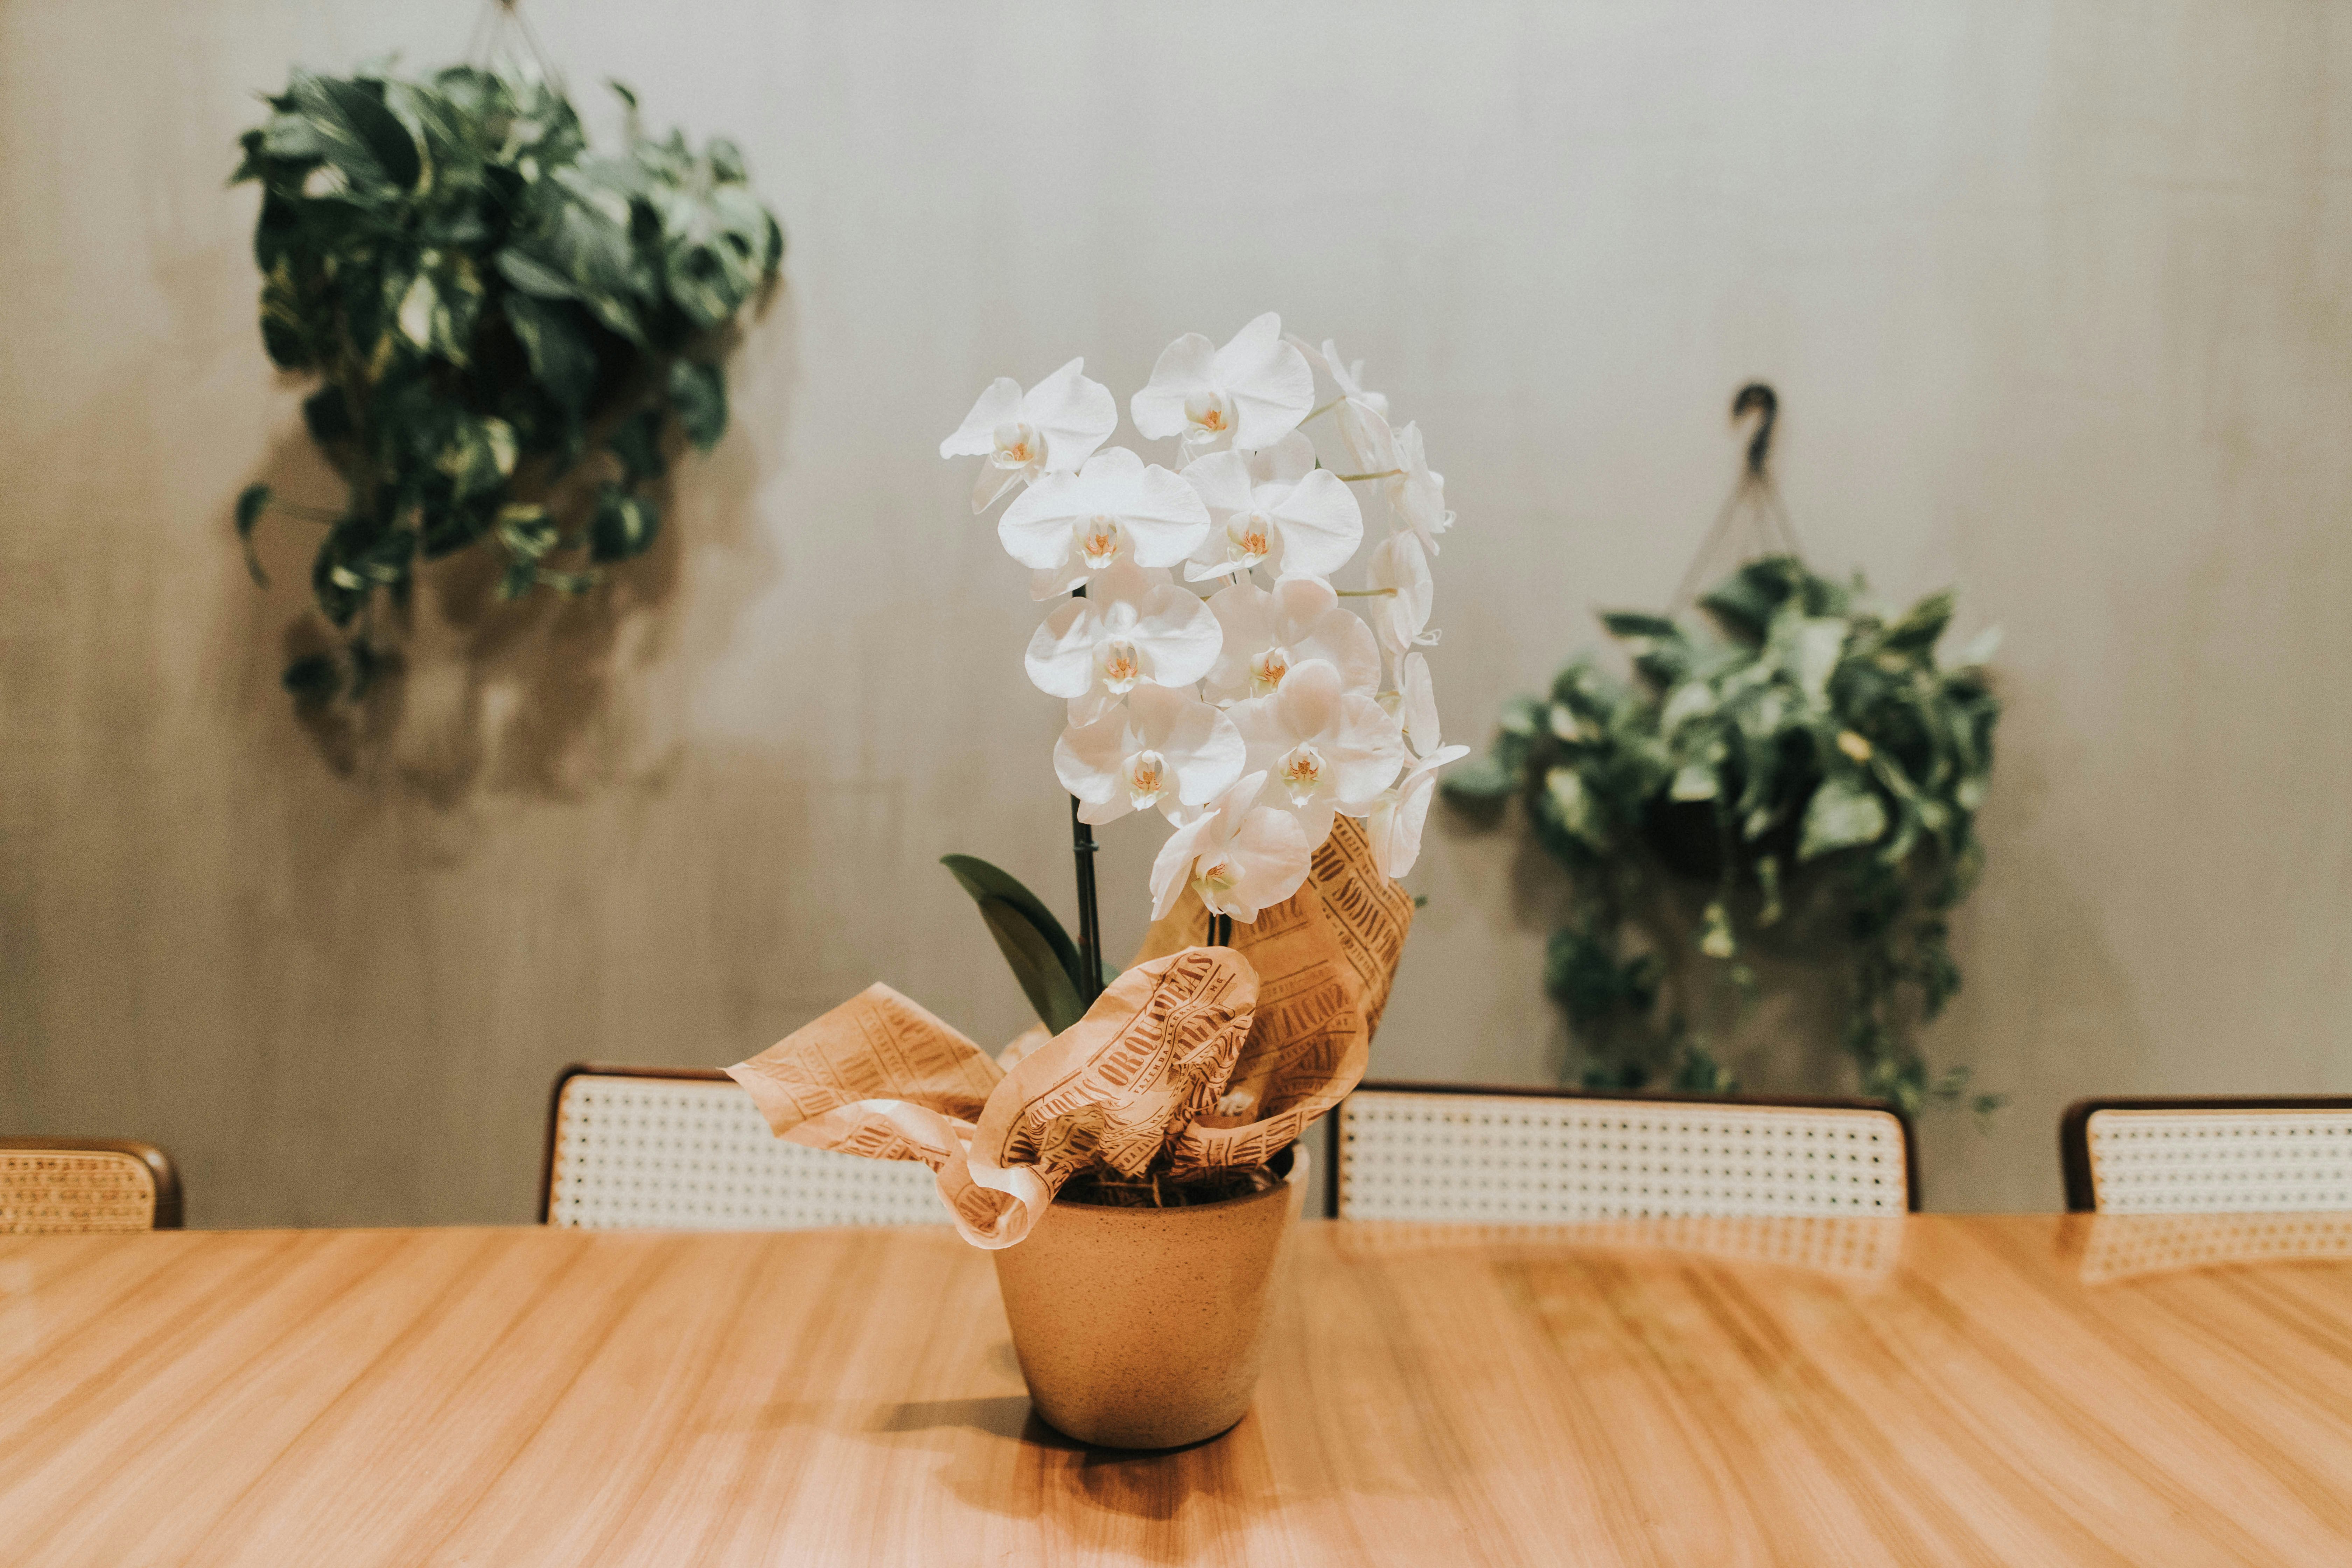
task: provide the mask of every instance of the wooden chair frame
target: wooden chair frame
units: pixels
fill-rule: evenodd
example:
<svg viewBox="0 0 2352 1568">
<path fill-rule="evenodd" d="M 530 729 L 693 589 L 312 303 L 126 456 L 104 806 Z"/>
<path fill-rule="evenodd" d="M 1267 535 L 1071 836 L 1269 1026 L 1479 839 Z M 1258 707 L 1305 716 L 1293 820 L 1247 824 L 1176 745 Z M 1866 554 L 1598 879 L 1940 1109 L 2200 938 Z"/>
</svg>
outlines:
<svg viewBox="0 0 2352 1568">
<path fill-rule="evenodd" d="M 104 1152 L 126 1155 L 140 1161 L 147 1169 L 154 1188 L 153 1230 L 177 1230 L 183 1228 L 184 1206 L 182 1187 L 176 1167 L 167 1152 L 155 1144 L 140 1141 L 96 1139 L 37 1135 L 0 1135 L 0 1152 Z"/>
<path fill-rule="evenodd" d="M 2352 1097 L 2330 1096 L 2166 1097 L 2086 1098 L 2073 1102 L 2063 1114 L 2058 1128 L 2059 1152 L 2068 1212 L 2087 1213 L 2097 1210 L 2090 1155 L 2088 1122 L 2092 1115 L 2103 1110 L 2194 1111 L 2332 1110 L 2352 1110 Z"/>
<path fill-rule="evenodd" d="M 1722 1094 L 1668 1091 L 1604 1090 L 1548 1086 L 1495 1086 L 1445 1082 L 1419 1082 L 1384 1079 L 1360 1081 L 1350 1093 L 1362 1091 L 1522 1098 L 1558 1100 L 1714 1105 L 1738 1108 L 1874 1110 L 1894 1115 L 1903 1131 L 1907 1211 L 1919 1213 L 1921 1201 L 1916 1137 L 1912 1118 L 1891 1101 L 1858 1097 Z M 1339 1218 L 1340 1196 L 1340 1105 L 1326 1114 L 1325 1154 L 1328 1169 L 1325 1211 L 1327 1217 Z"/>
<path fill-rule="evenodd" d="M 723 1068 L 575 1062 L 562 1068 L 551 1089 L 539 1179 L 537 1222 L 548 1224 L 551 1202 L 552 1167 L 564 1088 L 572 1078 L 582 1076 L 605 1076 L 711 1081 L 731 1081 Z"/>
</svg>

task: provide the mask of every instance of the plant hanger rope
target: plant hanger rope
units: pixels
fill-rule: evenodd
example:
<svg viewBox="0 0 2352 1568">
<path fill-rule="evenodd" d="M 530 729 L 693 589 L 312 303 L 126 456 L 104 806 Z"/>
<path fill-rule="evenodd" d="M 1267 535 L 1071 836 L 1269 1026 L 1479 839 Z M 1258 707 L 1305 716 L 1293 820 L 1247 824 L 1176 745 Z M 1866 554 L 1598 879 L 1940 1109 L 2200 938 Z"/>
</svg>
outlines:
<svg viewBox="0 0 2352 1568">
<path fill-rule="evenodd" d="M 1803 550 L 1768 468 L 1770 444 L 1779 415 L 1779 397 L 1769 383 L 1754 382 L 1743 385 L 1735 395 L 1730 413 L 1735 422 L 1754 412 L 1759 416 L 1756 431 L 1748 442 L 1744 467 L 1700 546 L 1692 558 L 1670 603 L 1669 615 L 1680 616 L 1695 605 L 1700 587 L 1720 574 L 1710 565 L 1731 539 L 1737 523 L 1743 517 L 1751 519 L 1759 550 L 1735 553 L 1734 564 L 1762 555 L 1783 554 L 1801 560 Z"/>
<path fill-rule="evenodd" d="M 522 75 L 545 81 L 559 93 L 568 96 L 566 82 L 520 7 L 520 0 L 485 0 L 468 43 L 465 59 L 480 68 L 497 74 L 503 60 L 522 68 Z"/>
</svg>

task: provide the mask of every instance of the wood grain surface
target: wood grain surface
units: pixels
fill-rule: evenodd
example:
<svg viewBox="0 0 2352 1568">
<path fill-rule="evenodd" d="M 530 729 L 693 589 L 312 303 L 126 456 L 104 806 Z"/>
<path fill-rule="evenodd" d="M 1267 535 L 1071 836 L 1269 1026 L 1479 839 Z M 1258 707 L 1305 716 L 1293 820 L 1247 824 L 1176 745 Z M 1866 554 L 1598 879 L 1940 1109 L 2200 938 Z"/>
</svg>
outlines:
<svg viewBox="0 0 2352 1568">
<path fill-rule="evenodd" d="M 2352 1558 L 2352 1222 L 2304 1215 L 2284 1229 L 2232 1220 L 1916 1216 L 1906 1220 L 1664 1221 L 1524 1231 L 1309 1222 L 1291 1242 L 1271 1363 L 1254 1412 L 1223 1438 L 1170 1456 L 1084 1451 L 1031 1419 L 986 1257 L 938 1230 L 646 1236 L 522 1229 L 201 1233 L 0 1239 L 0 1558 L 11 1566 L 423 1565 L 1067 1563 L 2315 1564 Z"/>
</svg>

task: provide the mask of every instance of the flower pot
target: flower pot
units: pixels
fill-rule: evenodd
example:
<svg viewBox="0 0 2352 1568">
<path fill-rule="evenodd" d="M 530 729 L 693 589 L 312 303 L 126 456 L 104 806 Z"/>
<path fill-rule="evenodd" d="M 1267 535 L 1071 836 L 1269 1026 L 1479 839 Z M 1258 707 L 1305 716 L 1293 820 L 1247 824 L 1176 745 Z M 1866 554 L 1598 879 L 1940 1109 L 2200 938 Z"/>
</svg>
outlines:
<svg viewBox="0 0 2352 1568">
<path fill-rule="evenodd" d="M 1308 1163 L 1303 1144 L 1277 1157 L 1269 1167 L 1282 1179 L 1274 1187 L 1225 1201 L 1190 1207 L 1115 1207 L 1057 1201 L 1025 1241 L 992 1254 L 1019 1362 L 1038 1415 L 1069 1437 L 1108 1447 L 1156 1449 L 1183 1446 L 1216 1436 L 1237 1423 L 1251 1404 L 1260 1370 L 1273 1280 L 1282 1244 L 1302 1204 Z"/>
</svg>

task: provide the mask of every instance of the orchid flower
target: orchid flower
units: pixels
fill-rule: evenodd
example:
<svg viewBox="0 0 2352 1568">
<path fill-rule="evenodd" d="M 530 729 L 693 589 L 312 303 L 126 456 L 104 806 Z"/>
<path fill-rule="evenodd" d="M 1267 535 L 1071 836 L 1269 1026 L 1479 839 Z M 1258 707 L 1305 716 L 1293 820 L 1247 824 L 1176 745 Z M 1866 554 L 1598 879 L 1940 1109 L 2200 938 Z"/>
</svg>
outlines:
<svg viewBox="0 0 2352 1568">
<path fill-rule="evenodd" d="M 1144 461 L 1127 447 L 1113 447 L 1094 455 L 1077 473 L 1047 472 L 1005 510 L 999 521 L 999 538 L 1013 559 L 1034 569 L 1034 595 L 1041 598 L 1064 591 L 1121 561 L 1143 567 L 1171 566 L 1196 550 L 1210 531 L 1210 516 L 1196 491 L 1177 474 Z"/>
<path fill-rule="evenodd" d="M 1394 785 L 1383 792 L 1366 816 L 1367 833 L 1375 864 L 1388 877 L 1402 878 L 1415 864 L 1434 787 L 1437 770 L 1469 752 L 1466 745 L 1443 745 L 1436 703 L 1425 657 L 1414 652 L 1404 658 L 1397 701 L 1403 734 L 1416 758 Z"/>
<path fill-rule="evenodd" d="M 1270 311 L 1250 321 L 1221 349 L 1202 334 L 1187 332 L 1160 353 L 1147 386 L 1132 395 L 1129 412 L 1136 429 L 1148 439 L 1181 436 L 1186 459 L 1227 446 L 1247 450 L 1269 447 L 1298 425 L 1313 405 L 1314 374 L 1298 350 L 1282 339 L 1279 316 Z"/>
<path fill-rule="evenodd" d="M 1319 847 L 1328 835 L 1335 811 L 1363 816 L 1393 780 L 1407 753 L 1399 725 L 1372 698 L 1347 692 L 1339 670 L 1328 661 L 1314 658 L 1293 667 L 1272 695 L 1238 703 L 1227 710 L 1247 744 L 1246 766 L 1268 773 L 1268 803 L 1298 816 L 1310 847 Z"/>
<path fill-rule="evenodd" d="M 1410 424 L 1394 434 L 1394 458 L 1389 466 L 1400 471 L 1385 479 L 1385 488 L 1394 510 L 1412 530 L 1431 555 L 1439 552 L 1434 536 L 1451 528 L 1455 515 L 1444 507 L 1444 477 L 1427 468 L 1423 437 L 1416 424 Z"/>
<path fill-rule="evenodd" d="M 1433 605 L 1433 589 L 1430 566 L 1419 538 L 1410 531 L 1394 534 L 1375 548 L 1369 561 L 1368 576 L 1375 598 L 1370 620 L 1382 648 L 1400 659 L 1414 646 L 1435 643 L 1437 634 L 1424 631 Z"/>
<path fill-rule="evenodd" d="M 1289 813 L 1256 804 L 1267 782 L 1261 771 L 1243 777 L 1171 834 L 1156 857 L 1151 875 L 1155 921 L 1171 912 L 1189 885 L 1211 912 L 1253 922 L 1262 910 L 1289 898 L 1304 884 L 1311 866 L 1312 849 L 1298 821 Z"/>
<path fill-rule="evenodd" d="M 1312 362 L 1322 364 L 1339 394 L 1335 416 L 1342 441 L 1355 464 L 1365 472 L 1377 472 L 1394 467 L 1392 438 L 1387 418 L 1389 404 L 1386 395 L 1365 389 L 1361 383 L 1362 361 L 1343 361 L 1333 341 L 1327 339 L 1318 352 L 1300 339 L 1293 337 L 1287 340 Z"/>
<path fill-rule="evenodd" d="M 1281 576 L 1327 577 L 1352 557 L 1362 538 L 1361 509 L 1345 483 L 1329 471 L 1312 466 L 1312 447 L 1302 437 L 1286 437 L 1281 444 L 1264 453 L 1218 452 L 1193 460 L 1181 472 L 1205 505 L 1212 524 L 1199 540 L 1185 571 L 1189 582 L 1245 573 L 1263 563 Z"/>
<path fill-rule="evenodd" d="M 971 504 L 974 514 L 983 511 L 1016 482 L 1034 481 L 1043 473 L 1076 471 L 1117 427 L 1116 402 L 1106 386 L 1082 376 L 1083 357 L 1067 363 L 1024 394 L 1012 377 L 998 377 L 981 395 L 959 429 L 940 443 L 940 457 L 978 456 L 985 458 L 974 483 Z"/>
<path fill-rule="evenodd" d="M 1032 636 L 1024 663 L 1034 683 L 1047 694 L 1073 700 L 1072 721 L 1085 725 L 1101 718 L 1114 700 L 1145 683 L 1181 688 L 1197 682 L 1215 660 L 1222 637 L 1215 616 L 1202 600 L 1168 581 L 1165 572 L 1150 572 L 1122 560 L 1097 576 L 1091 596 L 1073 599 L 1056 608 Z"/>
<path fill-rule="evenodd" d="M 1339 668 L 1344 690 L 1370 696 L 1378 689 L 1382 667 L 1379 646 L 1370 626 L 1340 605 L 1334 589 L 1316 578 L 1285 577 L 1269 592 L 1245 581 L 1231 584 L 1207 601 L 1223 630 L 1221 655 L 1205 678 L 1204 693 L 1213 702 L 1233 702 L 1268 695 L 1280 686 L 1290 668 L 1307 660 L 1321 659 Z"/>
<path fill-rule="evenodd" d="M 1079 820 L 1097 826 L 1158 805 L 1164 810 L 1201 806 L 1234 782 L 1242 771 L 1245 750 L 1238 731 L 1223 713 L 1187 693 L 1157 685 L 1138 685 L 1124 704 L 1094 722 L 1067 728 L 1055 749 L 1055 771 L 1064 786 L 1080 802 Z"/>
</svg>

